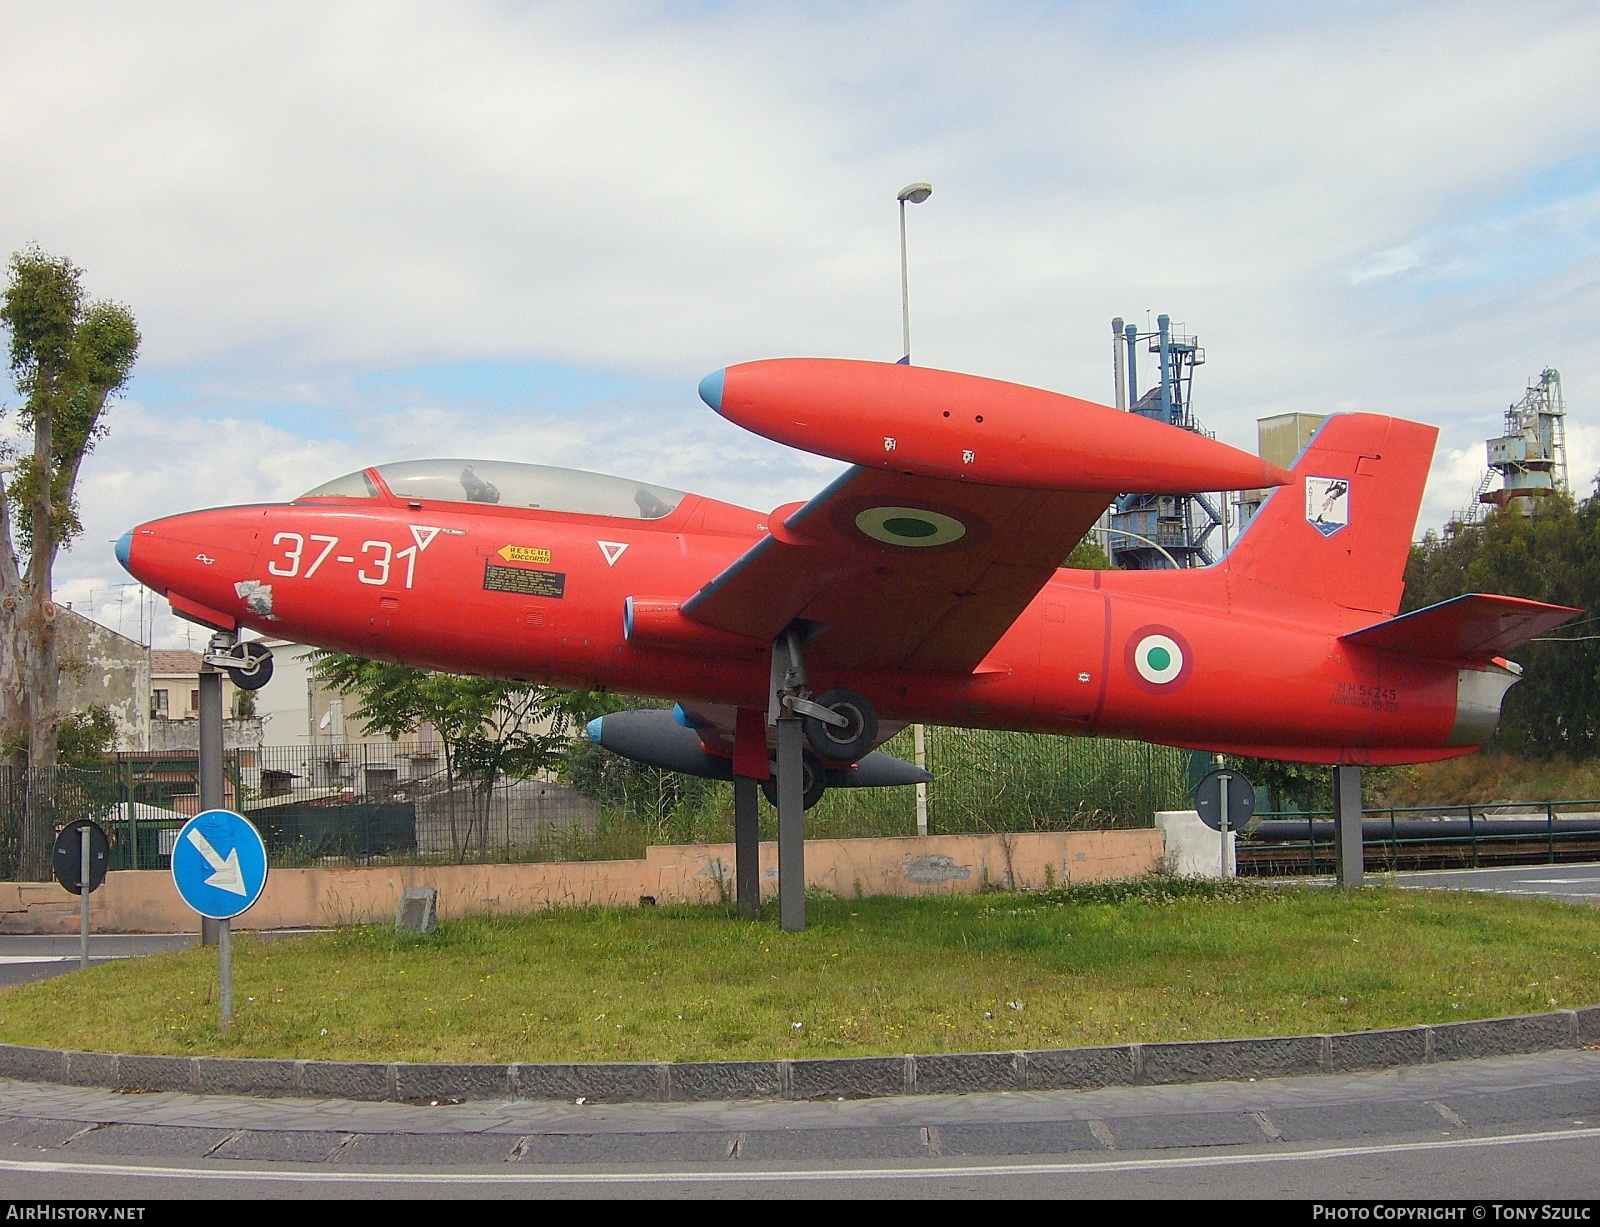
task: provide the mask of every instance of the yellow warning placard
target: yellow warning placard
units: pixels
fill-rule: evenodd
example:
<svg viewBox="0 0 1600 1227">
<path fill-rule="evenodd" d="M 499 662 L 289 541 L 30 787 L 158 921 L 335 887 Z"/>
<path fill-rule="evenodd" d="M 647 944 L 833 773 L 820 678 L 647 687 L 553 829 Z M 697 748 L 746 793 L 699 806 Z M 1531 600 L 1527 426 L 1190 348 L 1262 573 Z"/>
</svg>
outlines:
<svg viewBox="0 0 1600 1227">
<path fill-rule="evenodd" d="M 496 552 L 508 562 L 515 562 L 548 565 L 552 559 L 551 550 L 545 549 L 507 544 Z"/>
</svg>

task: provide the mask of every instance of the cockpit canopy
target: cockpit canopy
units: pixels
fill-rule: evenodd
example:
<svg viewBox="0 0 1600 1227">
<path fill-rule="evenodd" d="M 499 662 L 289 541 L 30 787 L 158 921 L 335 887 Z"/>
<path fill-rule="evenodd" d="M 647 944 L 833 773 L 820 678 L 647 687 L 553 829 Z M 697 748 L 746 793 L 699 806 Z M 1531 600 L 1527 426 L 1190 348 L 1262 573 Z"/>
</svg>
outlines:
<svg viewBox="0 0 1600 1227">
<path fill-rule="evenodd" d="M 395 497 L 405 499 L 488 504 L 633 519 L 657 520 L 671 513 L 685 496 L 684 492 L 606 475 L 549 466 L 500 461 L 438 459 L 403 462 L 379 466 L 374 470 Z M 377 498 L 381 492 L 365 470 L 333 480 L 302 495 L 302 499 L 335 498 Z"/>
</svg>

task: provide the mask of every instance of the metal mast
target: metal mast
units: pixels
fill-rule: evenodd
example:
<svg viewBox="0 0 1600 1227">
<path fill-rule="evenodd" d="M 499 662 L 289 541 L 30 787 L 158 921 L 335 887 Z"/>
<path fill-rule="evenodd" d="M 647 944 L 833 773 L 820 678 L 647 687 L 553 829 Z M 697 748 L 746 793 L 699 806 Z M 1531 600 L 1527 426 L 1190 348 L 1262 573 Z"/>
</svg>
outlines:
<svg viewBox="0 0 1600 1227">
<path fill-rule="evenodd" d="M 1118 496 L 1109 514 L 1108 552 L 1114 565 L 1128 569 L 1170 569 L 1174 564 L 1186 568 L 1209 566 L 1216 560 L 1209 539 L 1224 523 L 1220 505 L 1207 495 L 1161 495 L 1129 493 Z M 1124 325 L 1121 348 L 1126 360 L 1126 395 L 1130 412 L 1214 438 L 1191 413 L 1191 394 L 1194 369 L 1206 360 L 1196 338 L 1173 331 L 1169 315 L 1159 315 L 1155 332 L 1140 333 L 1134 324 Z M 1159 382 L 1139 395 L 1136 353 L 1139 342 L 1147 343 L 1147 352 L 1158 356 Z"/>
</svg>

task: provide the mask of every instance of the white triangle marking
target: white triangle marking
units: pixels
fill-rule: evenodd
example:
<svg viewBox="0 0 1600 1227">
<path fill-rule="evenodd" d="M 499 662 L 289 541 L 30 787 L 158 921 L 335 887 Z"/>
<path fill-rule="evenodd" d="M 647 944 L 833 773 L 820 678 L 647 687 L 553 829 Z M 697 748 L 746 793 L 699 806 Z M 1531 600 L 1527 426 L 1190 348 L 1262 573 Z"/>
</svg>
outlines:
<svg viewBox="0 0 1600 1227">
<path fill-rule="evenodd" d="M 416 543 L 419 553 L 424 552 L 441 530 L 439 528 L 415 525 L 410 525 L 410 530 Z"/>
<path fill-rule="evenodd" d="M 616 562 L 628 548 L 628 543 L 621 543 L 605 541 L 596 541 L 609 566 L 614 566 Z"/>
</svg>

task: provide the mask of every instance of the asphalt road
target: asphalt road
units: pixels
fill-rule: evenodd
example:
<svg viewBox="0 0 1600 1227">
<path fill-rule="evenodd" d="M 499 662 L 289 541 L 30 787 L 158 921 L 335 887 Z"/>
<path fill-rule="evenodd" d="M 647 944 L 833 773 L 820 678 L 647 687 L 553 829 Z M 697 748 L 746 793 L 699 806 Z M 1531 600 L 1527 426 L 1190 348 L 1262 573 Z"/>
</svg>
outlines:
<svg viewBox="0 0 1600 1227">
<path fill-rule="evenodd" d="M 1600 906 L 1600 864 L 1541 865 L 1455 870 L 1407 872 L 1395 874 L 1395 885 L 1409 889 L 1458 890 L 1552 898 L 1572 902 Z"/>
<path fill-rule="evenodd" d="M 434 1105 L 128 1094 L 13 1082 L 0 1084 L 0 1198 L 341 1197 L 981 1197 L 1593 1198 L 1600 1195 L 1600 1051 L 1574 1051 L 1367 1073 L 1243 1083 L 845 1101 L 587 1105 L 517 1101 Z"/>
<path fill-rule="evenodd" d="M 42 979 L 76 970 L 80 967 L 80 937 L 76 935 L 0 935 L 0 987 Z M 91 934 L 90 962 L 98 963 L 194 946 L 200 941 L 197 933 L 184 934 Z M 322 930 L 272 930 L 254 934 L 264 938 L 291 937 Z"/>
<path fill-rule="evenodd" d="M 8 986 L 46 978 L 79 968 L 80 936 L 75 936 L 0 935 L 0 987 Z M 198 943 L 198 934 L 156 935 L 99 935 L 91 934 L 90 962 L 96 963 L 186 947 Z"/>
</svg>

